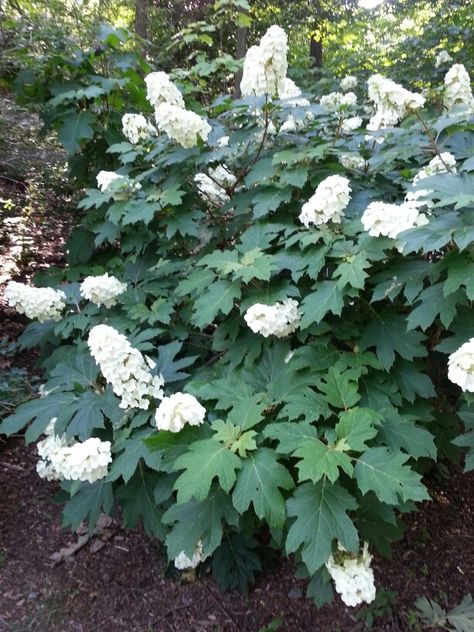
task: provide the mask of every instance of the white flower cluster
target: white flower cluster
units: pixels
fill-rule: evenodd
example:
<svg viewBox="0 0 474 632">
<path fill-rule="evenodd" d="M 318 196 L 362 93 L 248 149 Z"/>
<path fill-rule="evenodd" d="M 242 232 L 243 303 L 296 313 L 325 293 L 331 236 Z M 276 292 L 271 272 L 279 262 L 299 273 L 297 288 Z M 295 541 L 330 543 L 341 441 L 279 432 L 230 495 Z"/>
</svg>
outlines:
<svg viewBox="0 0 474 632">
<path fill-rule="evenodd" d="M 425 178 L 435 175 L 449 172 L 452 173 L 457 173 L 456 160 L 454 156 L 449 152 L 442 152 L 439 156 L 435 156 L 429 163 L 429 164 L 420 170 L 414 177 L 413 184 L 415 184 Z"/>
<path fill-rule="evenodd" d="M 206 141 L 211 130 L 211 127 L 206 120 L 194 112 L 172 104 L 166 103 L 161 103 L 155 110 L 155 116 L 157 124 L 159 130 L 165 132 L 170 139 L 174 140 L 183 147 L 188 148 L 195 146 L 198 141 L 198 137 Z"/>
<path fill-rule="evenodd" d="M 292 79 L 285 77 L 281 82 L 279 90 L 278 95 L 281 100 L 285 100 L 287 105 L 295 107 L 307 107 L 310 105 L 310 101 L 302 96 L 302 91 L 295 83 Z"/>
<path fill-rule="evenodd" d="M 379 74 L 371 76 L 368 81 L 368 98 L 374 102 L 376 109 L 375 115 L 370 119 L 367 129 L 373 131 L 390 126 L 394 126 L 411 110 L 415 110 L 421 108 L 425 102 L 425 98 L 421 95 L 409 91 L 393 81 Z"/>
<path fill-rule="evenodd" d="M 343 120 L 341 125 L 341 129 L 342 133 L 347 134 L 361 127 L 364 120 L 359 116 L 354 116 Z"/>
<path fill-rule="evenodd" d="M 98 276 L 89 276 L 84 279 L 80 285 L 80 292 L 83 297 L 100 307 L 103 303 L 108 309 L 117 303 L 117 296 L 126 291 L 128 284 L 122 283 L 119 279 L 106 273 Z"/>
<path fill-rule="evenodd" d="M 454 64 L 447 73 L 444 80 L 445 88 L 443 99 L 444 106 L 448 111 L 457 106 L 462 106 L 469 112 L 474 112 L 474 99 L 471 87 L 470 76 L 463 64 Z"/>
<path fill-rule="evenodd" d="M 452 58 L 446 50 L 441 50 L 437 55 L 435 59 L 435 67 L 438 68 L 442 65 L 451 61 L 452 61 Z"/>
<path fill-rule="evenodd" d="M 225 165 L 219 165 L 214 169 L 209 169 L 209 175 L 204 173 L 199 173 L 195 175 L 194 180 L 198 187 L 199 193 L 202 199 L 216 206 L 221 206 L 230 199 L 225 189 L 232 186 L 236 181 L 236 177 L 229 171 Z"/>
<path fill-rule="evenodd" d="M 348 179 L 342 176 L 336 175 L 328 177 L 319 184 L 314 194 L 303 206 L 299 218 L 302 223 L 308 228 L 310 224 L 321 225 L 332 221 L 336 223 L 340 223 L 343 216 L 343 212 L 350 200 L 350 183 Z"/>
<path fill-rule="evenodd" d="M 358 81 L 357 77 L 353 76 L 346 76 L 341 80 L 340 85 L 341 89 L 345 92 L 346 92 L 353 89 L 358 85 Z"/>
<path fill-rule="evenodd" d="M 364 170 L 366 166 L 366 162 L 364 158 L 359 154 L 342 154 L 339 158 L 340 163 L 346 168 L 349 169 L 360 170 Z"/>
<path fill-rule="evenodd" d="M 122 129 L 124 136 L 128 139 L 130 143 L 135 144 L 139 143 L 141 141 L 146 141 L 152 136 L 156 134 L 156 130 L 154 126 L 150 124 L 142 114 L 127 113 L 122 118 Z"/>
<path fill-rule="evenodd" d="M 252 46 L 247 52 L 244 63 L 243 74 L 240 86 L 242 96 L 262 96 L 267 95 L 271 97 L 279 93 L 283 86 L 287 71 L 288 38 L 284 30 L 276 25 L 272 25 L 261 39 L 259 46 Z"/>
<path fill-rule="evenodd" d="M 167 430 L 173 432 L 179 432 L 187 424 L 194 426 L 201 425 L 204 421 L 206 410 L 195 397 L 189 394 L 179 392 L 163 398 L 159 406 L 156 411 L 155 417 L 156 425 L 159 430 Z"/>
<path fill-rule="evenodd" d="M 109 192 L 113 195 L 115 199 L 121 199 L 128 196 L 129 193 L 142 188 L 139 182 L 132 182 L 128 176 L 122 175 L 115 172 L 106 171 L 102 170 L 96 175 L 97 185 L 100 191 L 105 192 Z"/>
<path fill-rule="evenodd" d="M 333 556 L 331 555 L 326 565 L 328 571 L 335 584 L 335 589 L 341 596 L 342 601 L 349 606 L 354 607 L 362 603 L 370 603 L 375 599 L 376 593 L 373 570 L 370 567 L 372 557 L 368 551 L 368 543 L 365 541 L 362 554 L 360 557 L 355 558 L 348 554 L 344 555 L 344 548 L 339 544 L 339 556 L 344 556 L 341 563 L 336 563 Z"/>
<path fill-rule="evenodd" d="M 266 305 L 258 303 L 251 306 L 246 312 L 244 318 L 247 324 L 252 331 L 266 337 L 273 335 L 279 338 L 285 337 L 296 330 L 299 325 L 300 319 L 298 311 L 298 304 L 296 300 L 288 298 L 282 302 L 278 302 L 273 305 Z"/>
<path fill-rule="evenodd" d="M 144 356 L 130 344 L 126 337 L 110 326 L 101 324 L 93 327 L 90 332 L 88 339 L 88 344 L 91 354 L 97 362 L 106 381 L 111 384 L 115 394 L 122 398 L 119 406 L 124 409 L 135 408 L 148 409 L 149 403 L 147 397 L 162 398 L 163 394 L 162 387 L 164 382 L 161 375 L 153 376 L 147 367 L 154 368 L 154 364 L 150 359 L 145 360 Z"/>
<path fill-rule="evenodd" d="M 326 110 L 330 112 L 336 112 L 344 108 L 351 106 L 356 105 L 357 101 L 357 96 L 352 92 L 348 92 L 345 94 L 338 92 L 331 92 L 330 94 L 324 95 L 320 98 L 320 105 Z"/>
<path fill-rule="evenodd" d="M 207 559 L 208 555 L 203 555 L 203 549 L 202 542 L 198 540 L 192 559 L 188 558 L 182 550 L 174 561 L 174 566 L 179 570 L 183 570 L 191 568 L 194 569 L 201 563 Z"/>
<path fill-rule="evenodd" d="M 448 377 L 450 381 L 459 386 L 464 391 L 474 392 L 474 338 L 472 338 L 467 342 L 462 345 L 462 346 L 449 356 L 448 365 Z"/>
<path fill-rule="evenodd" d="M 162 71 L 152 72 L 145 77 L 145 81 L 147 88 L 147 98 L 153 107 L 157 108 L 160 104 L 165 103 L 176 106 L 180 108 L 184 108 L 185 104 L 181 93 L 171 80 L 168 74 Z"/>
<path fill-rule="evenodd" d="M 9 306 L 15 308 L 18 313 L 24 314 L 31 319 L 38 319 L 40 323 L 50 320 L 58 321 L 65 306 L 66 295 L 63 291 L 50 288 L 39 288 L 16 282 L 12 280 L 7 286 L 5 290 L 5 297 Z"/>
<path fill-rule="evenodd" d="M 395 240 L 400 233 L 411 228 L 424 225 L 428 223 L 428 219 L 425 214 L 419 212 L 419 204 L 407 201 L 399 205 L 377 201 L 369 204 L 362 216 L 361 220 L 365 230 L 372 236 L 376 237 L 381 236 L 386 236 Z"/>
<path fill-rule="evenodd" d="M 84 442 L 76 442 L 68 443 L 64 436 L 58 436 L 54 434 L 54 424 L 56 420 L 54 418 L 46 430 L 46 438 L 37 444 L 38 453 L 41 459 L 37 465 L 37 471 L 40 476 L 49 480 L 74 480 L 92 483 L 105 477 L 108 472 L 108 465 L 112 461 L 111 450 L 111 443 L 97 438 L 90 438 Z"/>
</svg>

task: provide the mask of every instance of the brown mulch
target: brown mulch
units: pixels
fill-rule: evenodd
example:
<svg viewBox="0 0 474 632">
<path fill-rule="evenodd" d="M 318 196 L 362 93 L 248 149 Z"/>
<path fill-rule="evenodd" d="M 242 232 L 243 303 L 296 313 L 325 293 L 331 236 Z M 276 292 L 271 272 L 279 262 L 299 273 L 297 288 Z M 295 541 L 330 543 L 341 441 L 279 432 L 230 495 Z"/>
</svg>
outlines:
<svg viewBox="0 0 474 632">
<path fill-rule="evenodd" d="M 174 578 L 165 578 L 166 556 L 158 542 L 151 540 L 139 529 L 129 532 L 122 531 L 117 522 L 102 548 L 87 545 L 60 564 L 56 564 L 51 556 L 79 538 L 60 528 L 60 506 L 51 502 L 55 484 L 43 482 L 36 474 L 34 448 L 25 448 L 19 440 L 0 441 L 0 631 L 96 632 L 227 631 L 255 632 L 280 616 L 283 620 L 280 631 L 318 630 L 326 632 L 364 629 L 354 618 L 354 611 L 345 607 L 337 598 L 335 605 L 318 610 L 309 600 L 304 599 L 305 582 L 294 578 L 292 562 L 282 559 L 273 574 L 259 577 L 255 588 L 247 595 L 233 592 L 222 595 L 211 577 L 185 584 Z M 377 587 L 397 592 L 394 610 L 375 624 L 374 629 L 394 632 L 408 629 L 406 617 L 416 598 L 425 595 L 451 607 L 458 603 L 474 586 L 473 510 L 474 474 L 465 475 L 455 466 L 448 481 L 442 485 L 431 483 L 432 502 L 423 504 L 420 512 L 406 516 L 407 531 L 402 541 L 395 545 L 392 561 L 376 558 L 374 565 Z"/>
</svg>

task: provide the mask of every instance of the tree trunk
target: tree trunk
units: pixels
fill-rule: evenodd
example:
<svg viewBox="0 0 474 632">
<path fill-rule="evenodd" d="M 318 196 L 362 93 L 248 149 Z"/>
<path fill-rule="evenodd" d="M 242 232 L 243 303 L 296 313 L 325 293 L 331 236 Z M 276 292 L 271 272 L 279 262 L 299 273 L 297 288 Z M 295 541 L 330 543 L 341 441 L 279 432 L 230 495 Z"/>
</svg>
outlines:
<svg viewBox="0 0 474 632">
<path fill-rule="evenodd" d="M 313 36 L 310 41 L 310 56 L 312 59 L 312 65 L 318 68 L 322 68 L 323 62 L 323 48 L 322 39 L 316 40 Z"/>
<path fill-rule="evenodd" d="M 148 9 L 148 0 L 136 0 L 135 9 L 135 30 L 136 34 L 145 39 L 147 38 Z"/>
<path fill-rule="evenodd" d="M 248 27 L 238 27 L 236 37 L 236 58 L 241 59 L 245 57 L 247 50 L 247 45 Z M 242 68 L 235 74 L 234 98 L 239 99 L 241 96 L 240 84 L 242 79 Z"/>
</svg>

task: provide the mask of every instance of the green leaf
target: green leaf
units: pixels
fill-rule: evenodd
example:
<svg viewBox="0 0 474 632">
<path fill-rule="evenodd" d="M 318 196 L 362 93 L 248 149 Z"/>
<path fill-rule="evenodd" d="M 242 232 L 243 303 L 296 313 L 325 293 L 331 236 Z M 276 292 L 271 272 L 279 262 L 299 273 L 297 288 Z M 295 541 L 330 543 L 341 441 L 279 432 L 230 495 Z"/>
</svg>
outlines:
<svg viewBox="0 0 474 632">
<path fill-rule="evenodd" d="M 374 317 L 369 321 L 360 339 L 359 344 L 360 349 L 364 350 L 372 346 L 376 347 L 376 354 L 383 367 L 387 371 L 391 368 L 395 360 L 395 351 L 402 357 L 408 360 L 412 360 L 416 357 L 422 357 L 426 355 L 426 350 L 421 343 L 425 338 L 420 332 L 414 331 L 406 331 L 406 322 L 403 316 L 388 310 L 378 313 L 374 313 Z"/>
<path fill-rule="evenodd" d="M 253 538 L 243 534 L 232 534 L 224 539 L 219 547 L 214 553 L 212 561 L 212 570 L 213 576 L 222 591 L 231 590 L 237 588 L 242 592 L 246 592 L 251 584 L 255 583 L 255 574 L 263 569 L 262 568 L 259 555 L 254 550 L 257 546 L 256 542 Z"/>
<path fill-rule="evenodd" d="M 161 453 L 157 451 L 151 451 L 143 441 L 150 436 L 151 430 L 143 430 L 124 440 L 115 444 L 114 450 L 121 453 L 114 457 L 107 480 L 114 481 L 122 477 L 126 484 L 132 477 L 136 470 L 141 459 L 145 462 L 147 466 L 154 470 L 159 470 L 162 457 Z"/>
<path fill-rule="evenodd" d="M 445 296 L 442 283 L 438 283 L 423 290 L 416 300 L 421 302 L 412 310 L 407 319 L 407 328 L 411 330 L 419 327 L 424 331 L 432 324 L 439 314 L 442 324 L 448 328 L 456 314 L 458 305 L 466 304 L 466 299 L 463 290 L 458 290 L 448 296 Z"/>
<path fill-rule="evenodd" d="M 258 424 L 263 418 L 263 412 L 267 404 L 262 399 L 262 394 L 259 393 L 251 397 L 240 400 L 231 410 L 228 415 L 228 420 L 243 430 L 248 430 Z"/>
<path fill-rule="evenodd" d="M 88 483 L 82 483 L 77 492 L 71 499 L 67 501 L 64 507 L 62 515 L 62 527 L 68 527 L 75 532 L 82 522 L 86 521 L 88 525 L 89 535 L 93 532 L 99 518 L 102 512 L 107 514 L 111 512 L 114 500 L 112 484 L 107 483 L 103 480 L 92 484 Z"/>
<path fill-rule="evenodd" d="M 104 428 L 106 420 L 118 421 L 124 415 L 124 411 L 119 408 L 119 401 L 109 387 L 102 395 L 94 391 L 84 391 L 74 403 L 75 414 L 67 427 L 66 435 L 69 439 L 76 435 L 82 441 L 91 437 L 95 428 Z M 63 425 L 58 423 L 57 428 L 61 427 Z"/>
<path fill-rule="evenodd" d="M 240 297 L 241 291 L 238 285 L 225 280 L 216 281 L 205 291 L 201 295 L 194 303 L 193 323 L 198 327 L 202 328 L 212 323 L 219 312 L 226 315 L 231 311 L 234 306 L 234 301 Z"/>
<path fill-rule="evenodd" d="M 445 263 L 448 265 L 447 278 L 443 286 L 444 295 L 447 296 L 458 290 L 461 286 L 465 286 L 467 295 L 470 300 L 474 300 L 474 262 L 468 253 L 453 253 L 444 258 Z"/>
<path fill-rule="evenodd" d="M 468 450 L 465 456 L 465 464 L 464 471 L 467 472 L 474 470 L 474 429 L 473 431 L 467 432 L 455 438 L 452 443 L 458 446 L 463 448 L 467 448 Z"/>
<path fill-rule="evenodd" d="M 288 516 L 296 518 L 288 532 L 286 543 L 286 552 L 293 553 L 300 549 L 302 559 L 310 574 L 314 574 L 317 570 L 327 562 L 332 552 L 332 542 L 338 539 L 347 551 L 356 551 L 359 545 L 357 531 L 347 512 L 357 509 L 357 504 L 353 497 L 340 485 L 330 483 L 327 479 L 323 479 L 314 485 L 310 483 L 305 483 L 297 487 L 292 498 L 287 501 Z"/>
<path fill-rule="evenodd" d="M 213 480 L 216 476 L 223 490 L 229 492 L 236 479 L 235 471 L 241 467 L 241 461 L 232 451 L 213 439 L 207 439 L 191 443 L 188 451 L 176 460 L 173 471 L 185 470 L 178 478 L 175 485 L 178 503 L 185 502 L 193 497 L 198 501 L 203 500 L 208 494 Z"/>
<path fill-rule="evenodd" d="M 58 138 L 68 153 L 73 154 L 79 151 L 81 146 L 81 141 L 92 139 L 94 135 L 93 125 L 97 119 L 95 114 L 88 110 L 68 114 L 63 117 L 58 132 Z"/>
<path fill-rule="evenodd" d="M 280 412 L 281 417 L 286 417 L 291 420 L 294 420 L 303 417 L 305 421 L 310 423 L 321 418 L 326 418 L 331 415 L 331 411 L 325 399 L 321 394 L 316 393 L 312 388 L 308 387 L 303 390 L 295 393 L 286 398 L 286 404 Z"/>
<path fill-rule="evenodd" d="M 381 411 L 382 421 L 379 432 L 378 438 L 389 448 L 395 451 L 401 449 L 411 456 L 416 459 L 422 457 L 436 459 L 437 453 L 433 435 L 423 427 L 417 426 L 414 422 L 399 415 L 396 409 L 385 409 Z"/>
<path fill-rule="evenodd" d="M 21 405 L 17 408 L 14 414 L 5 418 L 0 425 L 0 433 L 8 435 L 17 433 L 25 427 L 29 422 L 33 420 L 32 425 L 28 427 L 25 437 L 27 443 L 37 440 L 45 430 L 51 420 L 55 417 L 57 418 L 57 425 L 66 425 L 70 420 L 76 411 L 73 405 L 77 399 L 73 393 L 67 392 L 62 393 L 54 393 L 42 398 L 32 400 Z"/>
<path fill-rule="evenodd" d="M 283 465 L 279 463 L 273 450 L 265 447 L 249 455 L 242 463 L 242 469 L 238 472 L 236 485 L 233 494 L 233 503 L 235 507 L 242 515 L 252 503 L 255 512 L 260 519 L 266 520 L 271 527 L 281 528 L 284 524 L 285 518 L 285 503 L 279 488 L 287 490 L 294 486 L 293 480 L 288 471 Z"/>
<path fill-rule="evenodd" d="M 154 497 L 154 491 L 160 476 L 156 473 L 146 472 L 138 469 L 132 478 L 124 485 L 117 490 L 116 495 L 122 501 L 123 519 L 125 528 L 130 529 L 136 527 L 140 519 L 142 520 L 144 529 L 148 535 L 156 537 L 160 539 L 164 539 L 166 532 L 161 520 L 161 513 L 156 505 Z"/>
<path fill-rule="evenodd" d="M 355 405 L 359 400 L 361 396 L 358 392 L 357 382 L 351 379 L 352 375 L 351 370 L 342 373 L 335 367 L 331 367 L 323 378 L 318 382 L 318 387 L 325 395 L 329 404 L 337 408 L 348 409 Z"/>
<path fill-rule="evenodd" d="M 257 219 L 267 215 L 268 212 L 277 210 L 280 205 L 285 202 L 286 203 L 291 200 L 292 193 L 292 189 L 288 187 L 281 189 L 271 186 L 260 187 L 260 191 L 253 196 L 254 218 Z"/>
<path fill-rule="evenodd" d="M 314 323 L 319 323 L 329 311 L 335 315 L 340 315 L 344 304 L 343 294 L 341 289 L 337 283 L 333 281 L 322 281 L 315 285 L 316 290 L 305 297 L 301 304 L 300 308 L 302 315 L 300 327 L 304 329 Z"/>
<path fill-rule="evenodd" d="M 290 454 L 300 446 L 304 441 L 318 438 L 318 433 L 316 428 L 307 422 L 294 423 L 286 422 L 279 422 L 265 426 L 262 434 L 267 438 L 279 441 L 277 452 L 284 454 Z"/>
<path fill-rule="evenodd" d="M 333 483 L 339 478 L 339 467 L 351 477 L 353 470 L 350 457 L 335 446 L 331 446 L 324 443 L 318 439 L 304 441 L 295 451 L 293 455 L 301 459 L 296 465 L 299 471 L 298 481 L 310 480 L 315 483 L 325 476 Z"/>
<path fill-rule="evenodd" d="M 364 253 L 359 253 L 354 256 L 350 256 L 347 261 L 345 261 L 339 265 L 333 275 L 335 278 L 340 277 L 337 283 L 340 288 L 344 288 L 347 284 L 354 288 L 363 289 L 365 284 L 365 280 L 368 276 L 368 273 L 364 271 L 370 267 L 370 263 Z"/>
<path fill-rule="evenodd" d="M 366 442 L 375 437 L 378 431 L 375 426 L 380 422 L 381 416 L 373 410 L 368 408 L 353 408 L 355 409 L 340 413 L 338 422 L 335 428 L 336 436 L 338 440 L 343 440 L 350 450 L 361 452 L 367 449 Z"/>
<path fill-rule="evenodd" d="M 361 497 L 356 519 L 356 525 L 362 537 L 366 538 L 384 557 L 391 558 L 391 542 L 399 540 L 402 536 L 405 530 L 403 523 L 397 521 L 394 508 L 380 502 L 373 492 L 371 492 Z"/>
<path fill-rule="evenodd" d="M 409 500 L 421 501 L 430 499 L 425 486 L 421 482 L 421 476 L 415 472 L 408 466 L 404 465 L 409 458 L 409 455 L 382 447 L 377 447 L 368 450 L 358 458 L 355 468 L 355 476 L 362 494 L 373 491 L 381 501 L 392 505 L 399 504 L 399 497 L 403 503 Z"/>
<path fill-rule="evenodd" d="M 169 558 L 176 558 L 182 550 L 191 558 L 197 543 L 201 540 L 203 544 L 203 550 L 205 554 L 211 554 L 220 545 L 223 534 L 223 527 L 228 525 L 237 526 L 239 517 L 231 502 L 231 497 L 215 485 L 211 490 L 209 496 L 200 503 L 193 499 L 185 503 L 172 505 L 164 514 L 162 520 L 166 524 L 173 526 L 166 538 L 166 544 Z"/>
</svg>

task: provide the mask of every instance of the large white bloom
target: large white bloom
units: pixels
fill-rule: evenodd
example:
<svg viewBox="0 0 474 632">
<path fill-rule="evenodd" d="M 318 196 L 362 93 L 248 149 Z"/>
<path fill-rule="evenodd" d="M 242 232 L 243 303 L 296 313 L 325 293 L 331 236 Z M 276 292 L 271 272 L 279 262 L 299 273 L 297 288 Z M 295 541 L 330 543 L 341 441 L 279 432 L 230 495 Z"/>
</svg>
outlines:
<svg viewBox="0 0 474 632">
<path fill-rule="evenodd" d="M 454 64 L 447 73 L 444 80 L 445 88 L 443 99 L 444 106 L 448 111 L 457 106 L 462 106 L 469 112 L 474 112 L 474 99 L 471 87 L 470 76 L 463 64 Z"/>
<path fill-rule="evenodd" d="M 381 236 L 386 236 L 395 240 L 400 233 L 411 228 L 424 225 L 428 223 L 428 219 L 424 214 L 419 212 L 419 204 L 407 201 L 399 205 L 376 201 L 369 204 L 362 216 L 361 220 L 365 230 L 372 236 L 376 237 Z"/>
<path fill-rule="evenodd" d="M 194 180 L 198 187 L 199 193 L 202 199 L 216 206 L 221 206 L 230 199 L 225 189 L 232 186 L 236 181 L 236 177 L 229 171 L 225 165 L 219 165 L 214 169 L 209 169 L 209 175 L 204 173 L 199 173 L 195 175 Z"/>
<path fill-rule="evenodd" d="M 261 39 L 259 46 L 252 46 L 247 52 L 244 62 L 243 74 L 240 87 L 243 96 L 262 96 L 267 95 L 271 97 L 280 93 L 287 73 L 287 54 L 288 50 L 287 35 L 281 27 L 273 24 Z"/>
<path fill-rule="evenodd" d="M 311 224 L 319 225 L 326 224 L 330 221 L 340 223 L 343 216 L 343 212 L 350 200 L 350 183 L 348 179 L 342 176 L 336 175 L 328 177 L 319 184 L 314 194 L 303 206 L 299 218 L 302 223 L 307 227 Z"/>
<path fill-rule="evenodd" d="M 145 81 L 147 88 L 147 99 L 155 109 L 162 103 L 167 103 L 181 108 L 185 107 L 184 101 L 180 91 L 174 84 L 167 73 L 162 71 L 152 72 L 145 77 Z"/>
<path fill-rule="evenodd" d="M 173 432 L 179 432 L 187 424 L 194 426 L 201 425 L 204 421 L 206 410 L 195 397 L 189 394 L 178 392 L 168 397 L 164 397 L 156 411 L 155 418 L 157 428 L 161 430 L 167 430 Z"/>
<path fill-rule="evenodd" d="M 373 570 L 370 567 L 372 557 L 368 551 L 368 542 L 364 543 L 362 556 L 354 558 L 349 554 L 345 554 L 343 547 L 339 546 L 339 556 L 343 557 L 340 563 L 336 563 L 333 556 L 331 555 L 326 565 L 328 571 L 335 584 L 335 589 L 341 596 L 342 601 L 349 606 L 354 607 L 362 603 L 370 603 L 375 599 L 376 593 Z"/>
<path fill-rule="evenodd" d="M 452 61 L 452 58 L 446 50 L 441 50 L 437 55 L 435 59 L 435 67 L 438 68 L 442 65 L 451 61 Z"/>
<path fill-rule="evenodd" d="M 39 288 L 12 281 L 7 286 L 5 290 L 5 297 L 9 306 L 15 308 L 18 313 L 24 314 L 31 319 L 37 319 L 41 322 L 52 320 L 56 321 L 60 320 L 65 304 L 66 296 L 63 291 L 50 288 Z"/>
<path fill-rule="evenodd" d="M 472 338 L 467 342 L 462 345 L 462 346 L 449 356 L 448 365 L 448 377 L 450 381 L 459 386 L 464 391 L 474 392 L 474 338 Z"/>
<path fill-rule="evenodd" d="M 202 542 L 198 540 L 195 550 L 191 559 L 187 557 L 184 551 L 181 551 L 174 561 L 174 566 L 179 570 L 183 570 L 191 568 L 194 569 L 208 557 L 208 555 L 203 555 L 203 549 Z"/>
<path fill-rule="evenodd" d="M 286 105 L 297 107 L 307 107 L 310 105 L 310 101 L 302 96 L 302 91 L 295 83 L 292 79 L 285 77 L 282 81 L 280 85 L 278 94 L 279 98 L 286 101 Z"/>
<path fill-rule="evenodd" d="M 298 311 L 298 304 L 296 300 L 288 298 L 282 302 L 278 302 L 273 305 L 266 305 L 258 303 L 251 306 L 246 312 L 244 318 L 247 324 L 251 330 L 265 337 L 272 335 L 281 338 L 295 331 L 299 325 L 300 319 Z"/>
<path fill-rule="evenodd" d="M 168 137 L 187 149 L 196 145 L 199 137 L 206 141 L 211 130 L 211 127 L 206 120 L 195 113 L 177 106 L 166 103 L 162 103 L 155 109 L 155 114 L 157 125 L 159 130 L 165 132 Z"/>
<path fill-rule="evenodd" d="M 364 120 L 359 116 L 354 116 L 343 120 L 341 127 L 341 131 L 345 134 L 347 134 L 361 127 Z"/>
<path fill-rule="evenodd" d="M 415 110 L 421 108 L 425 102 L 425 98 L 421 95 L 409 91 L 393 81 L 379 74 L 371 76 L 368 81 L 368 93 L 369 97 L 374 103 L 376 108 L 376 112 L 367 126 L 367 129 L 373 131 L 390 126 L 394 126 L 411 110 Z"/>
<path fill-rule="evenodd" d="M 152 136 L 156 134 L 156 130 L 154 126 L 150 124 L 142 114 L 127 113 L 122 118 L 122 129 L 124 136 L 128 139 L 130 143 L 135 144 L 139 143 L 141 141 L 146 141 Z"/>
<path fill-rule="evenodd" d="M 413 184 L 414 184 L 423 179 L 435 175 L 449 172 L 453 174 L 457 172 L 455 157 L 449 152 L 442 152 L 439 156 L 435 156 L 429 163 L 429 164 L 420 170 L 414 177 Z"/>
<path fill-rule="evenodd" d="M 353 76 L 346 76 L 341 80 L 340 85 L 341 89 L 345 92 L 346 92 L 353 89 L 354 88 L 358 85 L 358 81 L 357 77 Z"/>
<path fill-rule="evenodd" d="M 49 480 L 77 480 L 92 483 L 105 477 L 108 472 L 108 465 L 112 461 L 111 450 L 111 443 L 97 438 L 90 438 L 84 442 L 67 442 L 65 435 L 59 436 L 54 434 L 55 418 L 45 431 L 46 438 L 36 444 L 40 460 L 37 465 L 37 471 L 40 476 Z"/>
<path fill-rule="evenodd" d="M 80 286 L 80 292 L 83 297 L 100 307 L 103 303 L 108 309 L 117 303 L 117 296 L 126 291 L 128 285 L 120 281 L 116 277 L 105 274 L 97 276 L 89 276 L 84 279 Z"/>
<path fill-rule="evenodd" d="M 91 354 L 98 364 L 105 379 L 112 387 L 115 394 L 121 398 L 120 407 L 125 409 L 134 408 L 149 409 L 149 397 L 160 399 L 163 395 L 162 387 L 164 382 L 161 375 L 153 376 L 149 370 L 148 366 L 155 367 L 151 361 L 147 362 L 142 354 L 130 344 L 126 337 L 110 326 L 101 324 L 92 328 L 88 338 L 88 344 Z"/>
</svg>

